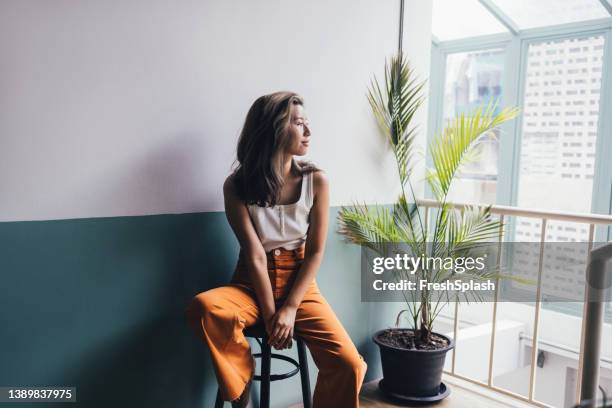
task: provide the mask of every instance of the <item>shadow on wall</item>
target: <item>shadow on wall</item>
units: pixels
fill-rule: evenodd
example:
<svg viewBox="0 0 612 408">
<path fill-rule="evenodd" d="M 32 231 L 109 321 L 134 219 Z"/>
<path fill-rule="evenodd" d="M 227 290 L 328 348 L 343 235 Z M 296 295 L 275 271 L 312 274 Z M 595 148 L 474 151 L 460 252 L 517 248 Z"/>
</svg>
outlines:
<svg viewBox="0 0 612 408">
<path fill-rule="evenodd" d="M 138 156 L 127 157 L 123 160 L 124 166 L 114 168 L 112 174 L 105 173 L 102 180 L 96 180 L 83 190 L 84 196 L 74 198 L 82 203 L 95 200 L 99 203 L 106 203 L 103 209 L 112 208 L 120 208 L 120 214 L 156 214 L 161 212 L 186 213 L 200 212 L 202 209 L 217 208 L 222 199 L 222 187 L 218 179 L 231 173 L 230 161 L 232 157 L 224 157 L 215 146 L 206 142 L 207 137 L 198 132 L 185 132 L 166 135 L 154 145 L 142 150 Z"/>
</svg>

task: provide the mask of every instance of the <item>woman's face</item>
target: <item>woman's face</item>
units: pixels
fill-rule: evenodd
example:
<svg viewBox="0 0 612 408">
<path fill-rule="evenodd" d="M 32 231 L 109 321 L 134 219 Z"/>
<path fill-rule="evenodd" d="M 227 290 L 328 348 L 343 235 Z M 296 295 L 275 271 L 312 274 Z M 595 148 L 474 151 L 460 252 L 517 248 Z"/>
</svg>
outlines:
<svg viewBox="0 0 612 408">
<path fill-rule="evenodd" d="M 288 133 L 288 144 L 287 153 L 293 155 L 302 156 L 306 154 L 308 149 L 311 134 L 308 120 L 305 115 L 303 107 L 300 105 L 293 105 L 291 109 L 291 116 Z"/>
</svg>

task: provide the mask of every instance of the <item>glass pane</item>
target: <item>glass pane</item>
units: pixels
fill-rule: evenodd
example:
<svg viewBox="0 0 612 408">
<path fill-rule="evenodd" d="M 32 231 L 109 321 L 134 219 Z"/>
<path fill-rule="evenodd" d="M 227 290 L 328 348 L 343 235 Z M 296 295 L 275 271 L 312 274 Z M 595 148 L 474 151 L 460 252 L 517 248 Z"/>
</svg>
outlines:
<svg viewBox="0 0 612 408">
<path fill-rule="evenodd" d="M 476 302 L 472 303 L 460 302 L 458 309 L 459 322 L 455 348 L 457 354 L 455 358 L 455 373 L 486 384 L 488 378 L 490 348 L 492 334 L 493 302 Z M 475 354 L 480 357 L 475 359 Z"/>
<path fill-rule="evenodd" d="M 446 69 L 443 112 L 444 123 L 462 113 L 472 111 L 476 108 L 488 104 L 501 98 L 502 94 L 502 83 L 505 54 L 505 49 L 478 50 L 480 51 L 448 54 L 446 65 Z M 480 157 L 478 161 L 465 166 L 460 176 L 454 181 L 449 195 L 451 200 L 461 202 L 496 203 L 496 187 L 498 152 L 497 132 L 494 136 L 482 141 Z"/>
<path fill-rule="evenodd" d="M 590 212 L 593 180 L 604 40 L 602 36 L 585 37 L 535 43 L 529 45 L 523 111 L 523 121 L 519 187 L 517 205 L 521 207 L 586 213 Z M 586 228 L 563 228 L 552 232 L 551 241 L 584 241 L 588 238 Z M 521 233 L 538 233 L 533 227 L 518 225 L 517 230 L 517 239 L 522 240 Z"/>
<path fill-rule="evenodd" d="M 535 399 L 555 407 L 574 407 L 576 402 L 576 383 L 580 347 L 581 327 L 584 302 L 580 300 L 585 298 L 585 277 L 588 253 L 588 243 L 567 243 L 549 245 L 545 247 L 542 276 L 542 296 L 544 300 L 540 316 L 540 329 L 538 345 L 538 364 L 535 385 Z M 556 221 L 548 221 L 547 226 L 546 237 L 548 241 L 556 231 L 572 229 L 577 230 L 588 228 L 586 224 Z M 554 297 L 559 297 L 572 301 L 555 301 Z"/>
<path fill-rule="evenodd" d="M 533 336 L 533 326 L 535 314 L 535 307 L 533 302 L 526 303 L 510 302 L 499 302 L 497 308 L 493 372 L 492 382 L 495 386 L 513 393 L 527 397 L 529 392 L 529 387 L 531 367 L 531 340 Z"/>
<path fill-rule="evenodd" d="M 529 44 L 525 88 L 518 204 L 519 207 L 576 212 L 590 212 L 593 180 L 604 39 L 602 35 Z M 571 407 L 576 398 L 575 393 L 577 377 L 582 302 L 551 302 L 542 306 L 540 338 L 537 353 L 538 363 L 535 388 L 535 399 L 554 406 Z M 552 293 L 574 285 L 578 298 L 584 290 L 584 264 L 576 269 L 544 270 L 543 293 Z M 546 241 L 565 242 L 587 242 L 589 234 L 589 226 L 585 224 L 551 221 L 546 228 Z M 521 219 L 516 222 L 516 242 L 541 238 L 541 223 L 533 219 Z M 586 262 L 586 252 L 571 254 L 572 259 Z M 602 359 L 602 374 L 607 366 Z M 565 327 L 562 332 L 557 331 L 558 327 Z"/>
<path fill-rule="evenodd" d="M 536 311 L 536 289 L 533 284 L 524 283 L 504 278 L 500 283 L 500 297 L 505 300 L 497 303 L 497 320 L 493 372 L 493 384 L 498 387 L 526 397 L 529 393 L 531 374 L 531 368 Z M 537 281 L 540 248 L 539 244 L 540 236 L 527 236 L 520 245 L 508 245 L 503 248 L 502 264 L 505 273 L 514 277 Z M 508 226 L 518 225 L 532 220 L 537 228 L 542 226 L 538 219 L 508 216 L 505 220 Z"/>
<path fill-rule="evenodd" d="M 506 28 L 494 17 L 476 0 L 434 0 L 433 5 L 433 11 L 432 32 L 441 41 L 491 34 L 507 32 Z"/>
<path fill-rule="evenodd" d="M 555 25 L 589 20 L 610 17 L 608 13 L 598 0 L 494 0 L 501 10 L 522 29 Z"/>
</svg>

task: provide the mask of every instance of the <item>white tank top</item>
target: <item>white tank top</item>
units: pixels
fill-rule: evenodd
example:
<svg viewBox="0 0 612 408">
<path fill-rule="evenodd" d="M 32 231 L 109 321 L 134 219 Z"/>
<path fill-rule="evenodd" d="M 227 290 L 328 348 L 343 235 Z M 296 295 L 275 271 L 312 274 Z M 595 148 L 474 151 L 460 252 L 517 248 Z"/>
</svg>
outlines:
<svg viewBox="0 0 612 408">
<path fill-rule="evenodd" d="M 247 205 L 248 210 L 258 235 L 265 251 L 269 252 L 273 249 L 282 247 L 288 250 L 295 249 L 302 245 L 305 242 L 309 225 L 310 216 L 310 210 L 313 204 L 313 176 L 314 172 L 310 171 L 302 176 L 300 197 L 298 201 L 292 204 L 278 205 L 271 207 L 261 207 L 255 204 Z"/>
</svg>

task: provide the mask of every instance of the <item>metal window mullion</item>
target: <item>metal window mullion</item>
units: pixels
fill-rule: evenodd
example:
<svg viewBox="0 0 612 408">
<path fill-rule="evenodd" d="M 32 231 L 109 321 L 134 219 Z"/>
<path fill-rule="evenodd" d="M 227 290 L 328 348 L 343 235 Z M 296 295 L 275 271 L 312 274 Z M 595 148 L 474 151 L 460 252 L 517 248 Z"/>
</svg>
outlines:
<svg viewBox="0 0 612 408">
<path fill-rule="evenodd" d="M 518 197 L 518 193 L 520 178 L 520 159 L 522 147 L 523 125 L 523 116 L 519 115 L 515 121 L 513 149 L 511 182 L 509 194 L 509 201 L 508 205 L 516 205 Z M 516 75 L 516 82 L 517 86 L 516 90 L 515 99 L 517 106 L 521 106 L 524 100 L 527 67 L 528 51 L 529 43 L 521 39 L 518 45 L 519 59 L 519 66 Z"/>
<path fill-rule="evenodd" d="M 537 344 L 539 333 L 539 321 L 541 306 L 541 296 L 542 276 L 544 256 L 544 246 L 546 234 L 547 219 L 543 217 L 542 221 L 540 245 L 540 249 L 538 269 L 538 276 L 535 311 L 533 337 L 532 344 L 530 376 L 528 397 L 530 401 L 534 400 L 536 370 L 537 350 Z"/>
<path fill-rule="evenodd" d="M 522 30 L 519 35 L 522 39 L 533 40 L 546 39 L 558 36 L 564 36 L 585 35 L 593 32 L 604 31 L 612 27 L 612 18 L 606 16 L 606 18 L 587 21 L 566 23 L 558 25 L 526 29 Z"/>
<path fill-rule="evenodd" d="M 496 192 L 496 203 L 503 205 L 511 205 L 516 182 L 515 167 L 515 157 L 517 154 L 519 135 L 520 131 L 519 118 L 502 124 L 499 145 L 498 174 Z M 522 45 L 520 39 L 514 38 L 506 48 L 506 65 L 504 71 L 504 90 L 502 94 L 502 104 L 505 106 L 520 106 L 520 92 L 521 64 L 513 63 L 517 60 L 521 61 L 521 53 Z M 512 222 L 506 232 L 508 238 L 511 234 L 513 229 Z"/>
<path fill-rule="evenodd" d="M 466 39 L 455 40 L 439 41 L 436 44 L 443 53 L 450 53 L 474 51 L 478 51 L 493 48 L 502 48 L 506 46 L 514 39 L 514 36 L 507 34 L 493 34 L 495 35 L 490 35 Z"/>
<path fill-rule="evenodd" d="M 428 127 L 424 149 L 426 153 L 425 158 L 425 171 L 433 166 L 431 156 L 428 152 L 430 142 L 434 139 L 442 124 L 445 76 L 446 76 L 446 54 L 439 49 L 440 48 L 433 44 L 431 55 L 431 76 L 428 82 L 430 84 L 429 95 Z M 433 193 L 428 183 L 424 183 L 424 196 L 428 198 L 433 198 Z"/>
<path fill-rule="evenodd" d="M 596 36 L 600 35 L 604 35 L 612 28 L 612 24 L 610 27 L 606 28 L 591 29 L 582 31 L 576 31 L 553 33 L 548 34 L 544 35 L 530 36 L 519 36 L 521 40 L 529 44 L 534 43 L 541 43 L 549 41 L 558 41 L 568 39 L 575 39 Z"/>
<path fill-rule="evenodd" d="M 466 47 L 473 48 L 478 46 L 478 44 L 489 44 L 493 42 L 509 42 L 513 37 L 520 40 L 539 41 L 545 41 L 557 37 L 565 37 L 591 35 L 604 32 L 612 28 L 612 18 L 607 18 L 582 22 L 576 22 L 561 25 L 526 29 L 522 30 L 515 36 L 508 33 L 483 35 L 450 40 L 441 41 L 436 38 L 437 45 L 444 50 Z"/>
<path fill-rule="evenodd" d="M 425 206 L 424 217 L 423 236 L 426 247 L 427 245 L 428 240 L 429 220 L 429 216 L 430 208 Z"/>
<path fill-rule="evenodd" d="M 500 22 L 503 25 L 514 35 L 518 34 L 519 28 L 517 24 L 494 3 L 490 0 L 477 0 L 488 12 L 492 14 L 494 18 Z"/>
<path fill-rule="evenodd" d="M 602 5 L 607 11 L 612 17 L 612 4 L 611 4 L 606 0 L 599 0 Z"/>
</svg>

